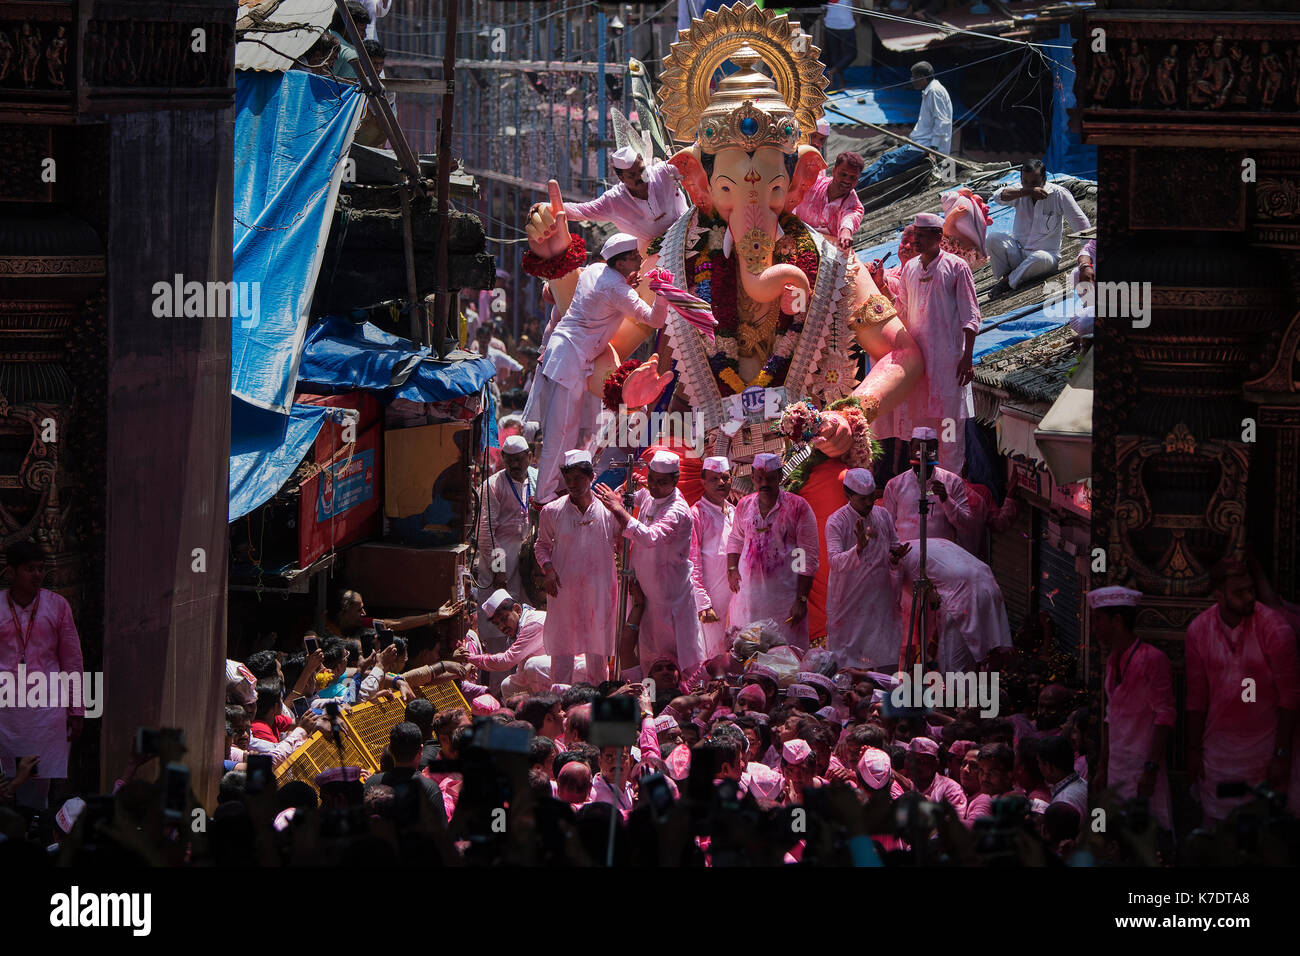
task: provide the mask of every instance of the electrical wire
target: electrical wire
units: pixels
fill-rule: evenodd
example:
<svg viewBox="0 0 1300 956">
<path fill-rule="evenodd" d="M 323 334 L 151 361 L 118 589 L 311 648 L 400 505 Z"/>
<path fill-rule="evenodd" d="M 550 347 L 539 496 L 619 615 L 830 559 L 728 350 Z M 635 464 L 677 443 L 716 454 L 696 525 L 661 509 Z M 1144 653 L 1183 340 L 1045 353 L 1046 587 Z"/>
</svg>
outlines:
<svg viewBox="0 0 1300 956">
<path fill-rule="evenodd" d="M 966 29 L 947 24 L 930 21 L 922 21 L 872 9 L 850 6 L 849 10 L 856 14 L 924 27 L 950 35 L 955 34 L 964 34 L 983 39 L 995 40 L 1007 43 L 1034 48 L 1057 49 L 1073 49 L 1068 45 L 1019 40 Z"/>
</svg>

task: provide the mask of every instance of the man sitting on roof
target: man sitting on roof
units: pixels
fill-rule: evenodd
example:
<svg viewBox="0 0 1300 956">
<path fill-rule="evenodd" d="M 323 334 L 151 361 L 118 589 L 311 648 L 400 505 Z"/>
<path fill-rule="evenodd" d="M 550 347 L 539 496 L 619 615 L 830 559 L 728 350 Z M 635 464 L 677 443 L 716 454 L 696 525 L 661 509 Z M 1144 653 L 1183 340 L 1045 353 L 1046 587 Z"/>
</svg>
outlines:
<svg viewBox="0 0 1300 956">
<path fill-rule="evenodd" d="M 952 106 L 949 94 L 934 76 L 934 68 L 926 61 L 920 61 L 913 65 L 911 71 L 913 88 L 923 91 L 919 118 L 909 137 L 919 145 L 946 155 L 950 149 L 952 130 Z M 881 182 L 924 162 L 929 154 L 924 150 L 911 145 L 903 145 L 885 153 L 863 172 L 858 182 L 859 189 Z"/>
<path fill-rule="evenodd" d="M 992 232 L 987 235 L 986 241 L 994 273 L 999 280 L 990 293 L 990 298 L 996 298 L 1036 278 L 1054 272 L 1060 256 L 1063 226 L 1066 221 L 1077 233 L 1090 229 L 1090 222 L 1068 190 L 1047 180 L 1047 173 L 1041 160 L 1029 159 L 1021 166 L 1021 187 L 1005 186 L 993 193 L 993 202 L 1016 208 L 1012 233 Z"/>
</svg>

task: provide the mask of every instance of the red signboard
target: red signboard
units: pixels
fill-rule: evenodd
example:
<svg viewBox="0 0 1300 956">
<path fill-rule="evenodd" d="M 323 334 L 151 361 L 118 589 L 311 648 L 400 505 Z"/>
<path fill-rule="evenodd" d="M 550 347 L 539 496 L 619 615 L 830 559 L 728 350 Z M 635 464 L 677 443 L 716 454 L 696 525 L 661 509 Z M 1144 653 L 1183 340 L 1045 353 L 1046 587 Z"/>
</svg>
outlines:
<svg viewBox="0 0 1300 956">
<path fill-rule="evenodd" d="M 296 402 L 354 409 L 360 412 L 361 422 L 349 430 L 344 424 L 326 421 L 313 446 L 313 459 L 322 471 L 302 485 L 299 506 L 299 567 L 303 569 L 325 554 L 351 543 L 378 536 L 381 530 L 382 470 L 382 426 L 379 403 L 371 396 L 359 392 L 334 396 L 298 396 Z M 356 438 L 351 445 L 343 440 L 348 437 Z"/>
</svg>

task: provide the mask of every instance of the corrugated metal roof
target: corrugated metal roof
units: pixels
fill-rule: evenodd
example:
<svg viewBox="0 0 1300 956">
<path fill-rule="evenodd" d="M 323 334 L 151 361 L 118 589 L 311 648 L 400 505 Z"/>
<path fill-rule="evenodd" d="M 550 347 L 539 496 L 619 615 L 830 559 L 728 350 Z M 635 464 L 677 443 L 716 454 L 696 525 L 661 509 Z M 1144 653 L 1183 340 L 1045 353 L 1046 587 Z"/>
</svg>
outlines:
<svg viewBox="0 0 1300 956">
<path fill-rule="evenodd" d="M 980 384 L 999 389 L 1016 398 L 1033 402 L 1054 402 L 1065 386 L 1067 373 L 1077 364 L 1081 349 L 1079 338 L 1067 325 L 1006 348 L 984 355 L 975 369 L 975 379 Z"/>
<path fill-rule="evenodd" d="M 333 0 L 239 0 L 239 16 L 237 23 L 236 69 L 281 72 L 292 67 L 295 58 L 301 57 L 328 27 L 337 9 Z"/>
</svg>

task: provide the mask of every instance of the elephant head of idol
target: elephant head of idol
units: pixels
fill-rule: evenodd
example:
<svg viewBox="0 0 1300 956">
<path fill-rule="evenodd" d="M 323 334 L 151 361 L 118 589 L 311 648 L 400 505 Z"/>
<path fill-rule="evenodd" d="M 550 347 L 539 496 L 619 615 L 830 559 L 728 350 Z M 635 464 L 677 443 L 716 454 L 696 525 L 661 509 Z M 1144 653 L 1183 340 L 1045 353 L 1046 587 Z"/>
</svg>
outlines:
<svg viewBox="0 0 1300 956">
<path fill-rule="evenodd" d="M 769 302 L 779 297 L 789 285 L 810 294 L 808 277 L 795 264 L 772 264 L 773 254 L 779 234 L 779 217 L 793 210 L 826 163 L 817 149 L 798 143 L 805 136 L 795 112 L 782 98 L 772 79 L 754 68 L 761 58 L 746 46 L 729 57 L 741 69 L 723 79 L 699 119 L 697 141 L 676 153 L 669 161 L 681 172 L 685 190 L 702 214 L 725 221 L 735 255 L 740 259 L 739 277 L 746 293 L 756 302 Z"/>
</svg>

